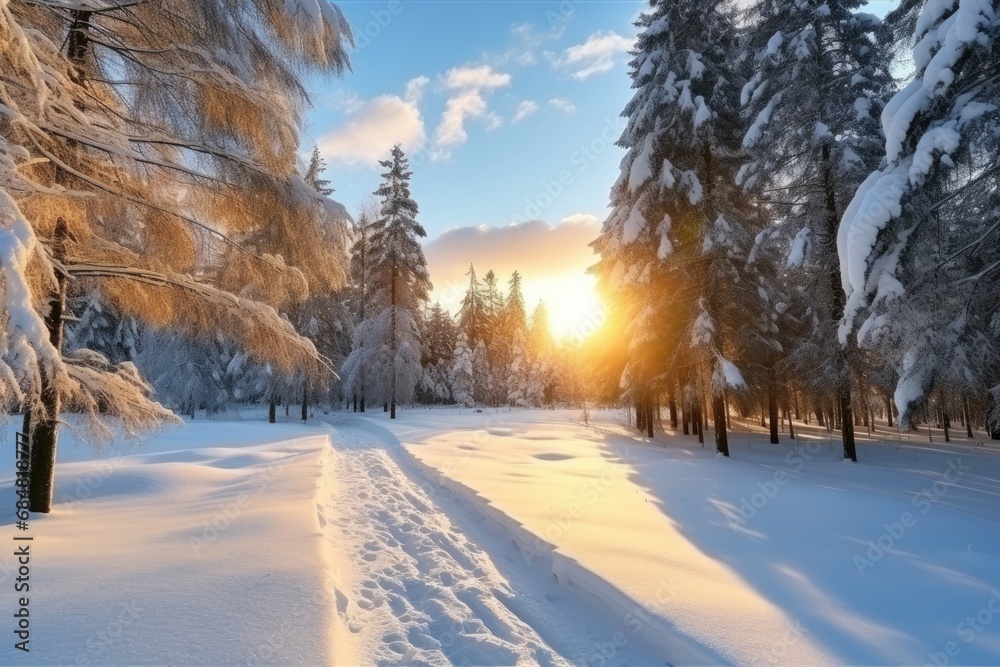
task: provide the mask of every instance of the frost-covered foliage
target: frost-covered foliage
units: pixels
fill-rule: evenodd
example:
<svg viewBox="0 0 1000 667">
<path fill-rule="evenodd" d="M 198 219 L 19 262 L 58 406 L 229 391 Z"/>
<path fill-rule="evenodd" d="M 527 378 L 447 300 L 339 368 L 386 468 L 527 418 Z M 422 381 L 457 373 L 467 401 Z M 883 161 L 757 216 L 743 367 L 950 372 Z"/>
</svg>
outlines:
<svg viewBox="0 0 1000 667">
<path fill-rule="evenodd" d="M 342 270 L 318 240 L 327 232 L 319 199 L 294 173 L 301 112 L 307 100 L 299 77 L 309 73 L 340 73 L 346 66 L 350 30 L 340 11 L 324 0 L 281 3 L 262 0 L 108 3 L 4 0 L 0 2 L 0 60 L 5 64 L 0 86 L 0 210 L 5 300 L 4 357 L 16 364 L 3 378 L 5 409 L 37 404 L 46 383 L 71 394 L 73 378 L 82 378 L 79 361 L 72 374 L 63 362 L 43 319 L 60 288 L 56 275 L 74 277 L 74 290 L 93 294 L 122 314 L 156 327 L 174 326 L 202 336 L 224 327 L 247 351 L 286 368 L 322 365 L 314 348 L 271 308 L 250 299 L 267 296 L 250 289 L 239 298 L 225 292 L 268 284 L 300 297 L 312 284 L 336 284 Z M 104 412 L 125 417 L 144 404 L 155 417 L 160 407 L 143 399 L 139 383 L 120 384 L 108 365 L 87 356 L 86 379 L 95 388 L 100 373 L 108 372 L 108 386 L 130 391 L 93 402 Z M 229 280 L 216 264 L 238 245 L 244 280 Z M 58 405 L 49 400 L 38 415 L 40 422 L 53 422 Z"/>
<path fill-rule="evenodd" d="M 905 424 L 934 387 L 981 394 L 998 382 L 997 357 L 1000 328 L 997 305 L 1000 301 L 1000 265 L 996 250 L 1000 245 L 1000 83 L 1000 4 L 986 0 L 927 0 L 920 11 L 897 19 L 913 26 L 914 79 L 887 103 L 881 117 L 885 137 L 883 166 L 866 178 L 843 215 L 838 238 L 843 289 L 849 299 L 840 330 L 840 342 L 868 347 L 886 359 L 897 377 L 894 400 Z"/>
</svg>

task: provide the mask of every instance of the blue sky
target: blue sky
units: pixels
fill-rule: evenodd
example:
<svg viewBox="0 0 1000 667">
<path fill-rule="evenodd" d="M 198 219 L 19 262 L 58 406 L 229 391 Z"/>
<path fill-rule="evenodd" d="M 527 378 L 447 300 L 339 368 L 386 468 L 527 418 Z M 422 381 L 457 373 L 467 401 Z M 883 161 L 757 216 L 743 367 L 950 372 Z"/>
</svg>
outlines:
<svg viewBox="0 0 1000 667">
<path fill-rule="evenodd" d="M 616 179 L 623 151 L 614 145 L 625 125 L 619 114 L 631 96 L 626 53 L 634 41 L 634 21 L 648 3 L 635 0 L 516 0 L 494 1 L 432 0 L 340 0 L 338 4 L 352 25 L 358 44 L 352 53 L 353 72 L 340 79 L 313 86 L 315 104 L 305 132 L 304 149 L 318 144 L 328 163 L 327 175 L 338 199 L 353 213 L 380 183 L 378 163 L 398 141 L 410 155 L 413 168 L 412 191 L 429 237 L 424 244 L 435 289 L 431 297 L 454 311 L 466 285 L 465 270 L 473 262 L 481 275 L 491 268 L 505 279 L 515 268 L 522 273 L 528 307 L 543 298 L 552 311 L 556 332 L 569 335 L 591 328 L 602 312 L 585 269 L 595 260 L 587 244 L 596 237 L 607 210 L 609 189 Z M 873 1 L 867 10 L 883 16 L 894 1 Z"/>
<path fill-rule="evenodd" d="M 337 191 L 336 197 L 352 210 L 378 185 L 378 171 L 370 159 L 362 159 L 361 143 L 376 151 L 397 139 L 412 152 L 419 146 L 423 151 L 414 161 L 413 193 L 421 208 L 421 218 L 431 238 L 452 227 L 483 224 L 502 225 L 533 217 L 556 222 L 577 212 L 602 216 L 622 152 L 604 141 L 601 136 L 617 138 L 621 126 L 614 124 L 630 95 L 624 52 L 635 35 L 631 22 L 645 3 L 626 0 L 572 2 L 475 2 L 414 0 L 363 2 L 347 0 L 339 3 L 357 35 L 360 47 L 352 54 L 353 72 L 320 88 L 307 131 L 307 141 L 320 144 L 329 163 L 328 177 Z M 350 124 L 368 114 L 381 116 L 381 133 L 368 124 L 351 132 Z M 411 85 L 412 111 L 404 109 L 408 81 Z M 571 178 L 558 183 L 562 171 L 571 171 Z M 591 143 L 599 150 L 583 153 Z M 559 193 L 550 204 L 548 193 Z M 461 114 L 461 131 L 454 125 Z M 451 121 L 446 132 L 442 120 Z M 449 100 L 453 110 L 446 118 Z"/>
</svg>

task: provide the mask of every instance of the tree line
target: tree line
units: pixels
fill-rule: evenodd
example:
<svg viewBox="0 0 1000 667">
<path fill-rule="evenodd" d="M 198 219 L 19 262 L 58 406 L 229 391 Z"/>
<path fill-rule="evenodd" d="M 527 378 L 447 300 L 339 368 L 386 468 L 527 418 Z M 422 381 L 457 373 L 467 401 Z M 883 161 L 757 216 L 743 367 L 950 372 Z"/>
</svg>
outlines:
<svg viewBox="0 0 1000 667">
<path fill-rule="evenodd" d="M 955 416 L 1000 438 L 1000 366 L 997 355 L 1000 336 L 1000 159 L 999 4 L 966 0 L 904 1 L 883 20 L 860 11 L 861 0 L 756 0 L 741 10 L 729 1 L 654 0 L 636 22 L 639 32 L 629 69 L 635 94 L 622 112 L 629 122 L 617 144 L 627 150 L 619 179 L 611 189 L 612 211 L 593 247 L 600 257 L 593 270 L 605 299 L 618 305 L 606 323 L 604 340 L 621 344 L 594 354 L 596 391 L 615 400 L 621 386 L 641 429 L 653 433 L 653 415 L 664 401 L 714 425 L 717 450 L 728 456 L 727 419 L 731 410 L 769 422 L 772 441 L 777 441 L 780 412 L 808 413 L 841 431 L 845 458 L 857 461 L 854 427 L 881 417 L 906 429 L 922 421 L 948 425 Z M 911 54 L 913 74 L 900 72 Z"/>
</svg>

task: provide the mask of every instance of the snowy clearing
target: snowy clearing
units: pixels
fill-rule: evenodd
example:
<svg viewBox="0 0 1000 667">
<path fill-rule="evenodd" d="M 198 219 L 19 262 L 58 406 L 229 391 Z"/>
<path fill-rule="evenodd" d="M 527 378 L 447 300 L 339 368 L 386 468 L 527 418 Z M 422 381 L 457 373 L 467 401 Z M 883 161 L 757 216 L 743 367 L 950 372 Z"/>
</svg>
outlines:
<svg viewBox="0 0 1000 667">
<path fill-rule="evenodd" d="M 617 411 L 595 411 L 584 425 L 579 411 L 406 409 L 394 423 L 380 413 L 334 413 L 311 426 L 201 421 L 158 433 L 137 450 L 96 454 L 67 437 L 60 456 L 55 511 L 32 519 L 32 637 L 30 661 L 9 642 L 0 649 L 4 664 L 354 664 L 405 665 L 924 664 L 986 664 L 1000 654 L 998 611 L 1000 453 L 995 445 L 966 442 L 863 442 L 859 466 L 841 462 L 838 441 L 802 424 L 797 444 L 772 445 L 737 423 L 731 460 L 720 459 L 690 436 L 659 435 L 655 443 L 634 436 Z M 10 462 L 0 483 L 0 501 L 14 507 Z M 16 575 L 13 555 L 0 559 L 0 576 L 9 584 Z M 2 598 L 4 613 L 13 613 L 14 595 Z M 3 522 L 13 534 L 13 511 L 5 509 Z"/>
</svg>

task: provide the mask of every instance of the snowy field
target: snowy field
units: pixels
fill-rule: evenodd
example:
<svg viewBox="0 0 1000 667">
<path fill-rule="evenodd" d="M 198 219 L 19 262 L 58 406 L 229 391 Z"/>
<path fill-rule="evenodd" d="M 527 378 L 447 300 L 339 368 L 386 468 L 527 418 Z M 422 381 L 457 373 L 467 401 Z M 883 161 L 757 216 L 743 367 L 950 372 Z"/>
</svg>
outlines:
<svg viewBox="0 0 1000 667">
<path fill-rule="evenodd" d="M 775 445 L 738 423 L 729 461 L 692 437 L 660 435 L 651 443 L 623 426 L 619 412 L 593 411 L 584 425 L 581 411 L 404 409 L 393 423 L 383 413 L 319 415 L 308 425 L 197 421 L 155 434 L 137 449 L 96 453 L 63 437 L 53 514 L 32 517 L 31 656 L 0 644 L 2 664 L 590 664 L 990 664 L 1000 653 L 1000 446 L 955 437 L 952 444 L 880 432 L 860 443 L 860 465 L 842 463 L 838 443 L 822 430 L 801 426 L 798 440 Z M 13 534 L 12 450 L 0 470 L 0 511 L 8 534 Z M 15 558 L 0 556 L 2 614 L 13 614 Z"/>
</svg>

